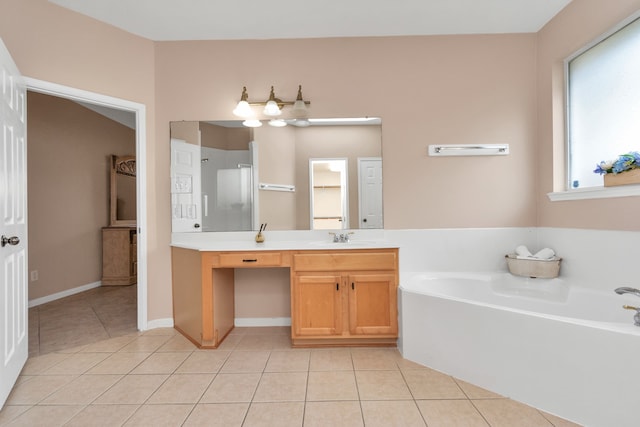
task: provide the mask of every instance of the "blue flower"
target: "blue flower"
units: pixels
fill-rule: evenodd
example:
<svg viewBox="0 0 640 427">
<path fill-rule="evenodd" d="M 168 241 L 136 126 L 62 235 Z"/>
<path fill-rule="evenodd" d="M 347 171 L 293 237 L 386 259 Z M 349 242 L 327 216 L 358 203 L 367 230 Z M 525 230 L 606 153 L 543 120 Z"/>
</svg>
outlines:
<svg viewBox="0 0 640 427">
<path fill-rule="evenodd" d="M 604 161 L 599 164 L 598 164 L 596 168 L 596 169 L 592 172 L 597 173 L 602 175 L 608 173 L 607 164 L 606 165 Z"/>
<path fill-rule="evenodd" d="M 615 160 L 603 161 L 599 163 L 593 173 L 603 174 L 612 173 L 616 174 L 633 169 L 640 168 L 640 152 L 634 151 L 621 155 Z"/>
<path fill-rule="evenodd" d="M 633 157 L 632 157 L 625 155 L 621 155 L 615 162 L 613 166 L 613 172 L 616 173 L 620 173 L 628 169 L 629 169 L 629 167 L 633 161 Z"/>
</svg>

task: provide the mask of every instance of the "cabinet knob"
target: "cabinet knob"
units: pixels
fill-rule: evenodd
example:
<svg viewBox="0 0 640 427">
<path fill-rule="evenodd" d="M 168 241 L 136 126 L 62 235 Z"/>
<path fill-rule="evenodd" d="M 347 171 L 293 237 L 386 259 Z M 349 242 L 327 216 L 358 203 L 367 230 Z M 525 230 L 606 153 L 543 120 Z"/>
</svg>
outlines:
<svg viewBox="0 0 640 427">
<path fill-rule="evenodd" d="M 200 228 L 200 224 L 199 223 L 195 223 L 194 226 L 195 229 Z"/>
</svg>

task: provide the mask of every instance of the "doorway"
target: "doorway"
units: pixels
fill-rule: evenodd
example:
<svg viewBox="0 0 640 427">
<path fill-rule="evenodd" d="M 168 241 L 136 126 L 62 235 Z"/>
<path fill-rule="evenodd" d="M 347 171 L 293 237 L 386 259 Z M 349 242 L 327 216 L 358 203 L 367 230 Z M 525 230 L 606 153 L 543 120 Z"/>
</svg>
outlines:
<svg viewBox="0 0 640 427">
<path fill-rule="evenodd" d="M 137 176 L 136 189 L 137 223 L 137 330 L 147 330 L 147 241 L 146 232 L 147 228 L 146 179 L 146 107 L 142 104 L 77 89 L 31 78 L 25 78 L 27 90 L 70 100 L 94 106 L 133 113 L 135 117 L 136 160 Z"/>
<path fill-rule="evenodd" d="M 321 230 L 344 229 L 348 228 L 348 220 L 349 216 L 348 209 L 348 159 L 340 158 L 309 159 L 310 182 L 310 206 L 311 218 L 310 225 L 312 230 Z"/>
</svg>

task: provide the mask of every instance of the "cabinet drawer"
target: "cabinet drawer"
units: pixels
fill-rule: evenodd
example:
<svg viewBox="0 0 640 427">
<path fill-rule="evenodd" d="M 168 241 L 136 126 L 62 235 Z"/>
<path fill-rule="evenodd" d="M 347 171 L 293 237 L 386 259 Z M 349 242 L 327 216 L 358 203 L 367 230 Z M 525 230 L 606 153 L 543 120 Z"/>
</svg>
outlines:
<svg viewBox="0 0 640 427">
<path fill-rule="evenodd" d="M 241 252 L 237 253 L 232 253 L 220 254 L 218 258 L 220 267 L 257 267 L 280 266 L 282 265 L 282 254 L 279 252 Z"/>
<path fill-rule="evenodd" d="M 293 258 L 293 264 L 295 271 L 342 271 L 365 270 L 373 271 L 390 270 L 395 270 L 397 262 L 396 252 L 392 251 L 387 252 L 351 253 L 328 253 L 306 254 L 296 254 Z"/>
</svg>

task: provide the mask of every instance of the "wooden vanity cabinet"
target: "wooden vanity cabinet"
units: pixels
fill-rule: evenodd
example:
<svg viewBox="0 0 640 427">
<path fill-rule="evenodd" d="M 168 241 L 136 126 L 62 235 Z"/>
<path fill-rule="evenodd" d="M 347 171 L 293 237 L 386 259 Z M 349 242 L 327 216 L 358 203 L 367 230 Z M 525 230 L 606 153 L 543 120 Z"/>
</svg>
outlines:
<svg viewBox="0 0 640 427">
<path fill-rule="evenodd" d="M 317 273 L 317 274 L 302 273 L 294 275 L 292 289 L 292 336 L 297 337 L 312 337 L 316 336 L 329 337 L 341 336 L 343 332 L 344 290 L 344 280 L 340 275 L 326 274 Z"/>
<path fill-rule="evenodd" d="M 370 336 L 391 335 L 397 338 L 398 331 L 397 288 L 394 273 L 369 273 L 367 274 L 355 274 L 347 276 L 347 292 L 349 292 L 349 331 L 351 335 L 362 335 Z"/>
<path fill-rule="evenodd" d="M 234 269 L 241 268 L 289 267 L 291 274 L 291 298 L 292 346 L 395 345 L 398 333 L 397 287 L 398 283 L 398 249 L 340 250 L 325 251 L 317 250 L 298 250 L 234 252 L 202 251 L 172 247 L 172 282 L 174 327 L 201 348 L 216 348 L 234 327 Z"/>
<path fill-rule="evenodd" d="M 235 268 L 289 267 L 290 257 L 287 251 L 228 252 L 204 251 L 172 247 L 172 279 L 174 327 L 200 348 L 217 348 L 234 326 L 235 317 L 234 304 L 235 282 Z"/>
<path fill-rule="evenodd" d="M 385 250 L 301 253 L 293 256 L 292 277 L 292 341 L 294 346 L 340 345 L 395 345 L 398 333 L 397 290 L 397 249 L 392 249 Z"/>
<path fill-rule="evenodd" d="M 137 231 L 135 227 L 106 227 L 102 228 L 102 275 L 101 282 L 103 286 L 124 285 L 131 285 L 137 283 Z"/>
</svg>

